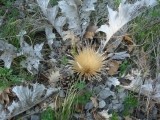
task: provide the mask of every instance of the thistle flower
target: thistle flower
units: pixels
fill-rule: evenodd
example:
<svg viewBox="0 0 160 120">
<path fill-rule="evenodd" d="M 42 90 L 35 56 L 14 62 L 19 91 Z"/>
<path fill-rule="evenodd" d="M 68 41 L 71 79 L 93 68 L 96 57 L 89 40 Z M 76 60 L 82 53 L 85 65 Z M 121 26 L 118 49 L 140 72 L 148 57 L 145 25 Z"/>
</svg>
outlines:
<svg viewBox="0 0 160 120">
<path fill-rule="evenodd" d="M 92 47 L 90 46 L 88 46 L 84 48 L 80 50 L 81 49 L 78 49 L 78 53 L 73 57 L 74 59 L 75 60 L 70 60 L 71 65 L 75 73 L 79 73 L 78 74 L 83 76 L 83 77 L 88 79 L 89 80 L 93 80 L 95 79 L 100 80 L 101 78 L 101 74 L 104 70 L 104 69 L 106 62 L 106 57 L 102 54 L 97 51 Z"/>
</svg>

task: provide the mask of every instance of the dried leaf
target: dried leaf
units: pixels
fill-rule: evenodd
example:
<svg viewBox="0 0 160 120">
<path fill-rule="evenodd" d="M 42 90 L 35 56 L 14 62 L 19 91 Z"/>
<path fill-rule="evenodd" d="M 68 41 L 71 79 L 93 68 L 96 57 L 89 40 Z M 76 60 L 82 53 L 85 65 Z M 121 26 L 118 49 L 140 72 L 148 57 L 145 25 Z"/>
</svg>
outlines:
<svg viewBox="0 0 160 120">
<path fill-rule="evenodd" d="M 94 34 L 98 28 L 97 26 L 91 26 L 87 27 L 87 29 L 85 35 L 84 33 L 84 38 L 86 39 L 90 38 L 88 39 L 93 39 L 93 38 L 95 34 Z"/>
<path fill-rule="evenodd" d="M 92 32 L 87 31 L 84 35 L 84 38 L 87 39 L 93 39 L 94 35 L 94 33 Z"/>
<path fill-rule="evenodd" d="M 60 75 L 59 71 L 52 71 L 48 78 L 49 78 L 49 82 L 51 83 L 55 83 L 59 80 L 60 76 Z"/>
<path fill-rule="evenodd" d="M 63 38 L 64 41 L 68 39 L 71 39 L 71 43 L 73 47 L 74 46 L 76 45 L 74 44 L 80 40 L 73 32 L 74 31 L 69 30 L 65 32 L 65 36 Z"/>
<path fill-rule="evenodd" d="M 125 116 L 124 119 L 127 120 L 134 120 L 128 116 Z"/>
<path fill-rule="evenodd" d="M 105 118 L 100 114 L 96 112 L 94 112 L 93 115 L 95 120 L 105 120 Z"/>
<path fill-rule="evenodd" d="M 133 39 L 128 36 L 124 36 L 123 38 L 125 41 L 129 41 L 131 43 L 128 45 L 127 46 L 130 53 L 133 49 L 134 47 L 134 42 L 131 40 Z"/>
<path fill-rule="evenodd" d="M 11 95 L 11 93 L 10 89 L 12 88 L 8 87 L 3 91 L 1 91 L 0 96 L 0 103 L 2 104 L 6 103 L 8 106 L 10 102 L 9 95 L 10 93 Z"/>
<path fill-rule="evenodd" d="M 75 111 L 78 113 L 80 113 L 84 112 L 83 109 L 84 111 L 85 105 L 82 103 L 77 103 L 75 107 Z"/>
<path fill-rule="evenodd" d="M 111 75 L 115 74 L 117 71 L 119 67 L 119 63 L 120 64 L 118 61 L 114 60 L 108 62 L 109 66 L 109 69 L 108 74 Z"/>
<path fill-rule="evenodd" d="M 111 44 L 113 45 L 108 46 L 106 51 L 112 53 L 114 52 L 114 50 L 117 46 L 115 44 Z"/>
<path fill-rule="evenodd" d="M 97 112 L 105 118 L 105 120 L 109 120 L 110 117 L 112 117 L 112 114 L 108 114 L 108 110 L 104 110 L 100 112 Z"/>
<path fill-rule="evenodd" d="M 92 97 L 90 97 L 91 100 L 95 108 L 99 107 L 98 106 L 98 103 L 96 98 Z"/>
</svg>

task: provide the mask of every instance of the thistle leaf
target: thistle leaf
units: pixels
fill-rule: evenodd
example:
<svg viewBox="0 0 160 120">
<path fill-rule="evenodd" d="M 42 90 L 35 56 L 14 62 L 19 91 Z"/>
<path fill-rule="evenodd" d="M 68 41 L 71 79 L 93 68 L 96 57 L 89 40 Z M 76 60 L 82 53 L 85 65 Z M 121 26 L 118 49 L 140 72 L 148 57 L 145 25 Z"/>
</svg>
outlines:
<svg viewBox="0 0 160 120">
<path fill-rule="evenodd" d="M 35 83 L 36 84 L 32 84 L 29 86 L 15 86 L 12 90 L 17 96 L 19 100 L 18 102 L 14 101 L 13 102 L 10 106 L 7 107 L 7 108 L 9 111 L 9 113 L 6 113 L 4 110 L 3 106 L 0 103 L 0 118 L 1 120 L 5 120 L 12 117 L 17 115 L 29 109 L 35 105 L 42 101 L 47 97 L 53 93 L 58 92 L 59 89 L 57 88 L 48 88 L 50 89 L 45 88 L 45 86 L 41 84 Z M 42 94 L 46 93 L 45 94 L 45 95 Z"/>
<path fill-rule="evenodd" d="M 30 73 L 35 74 L 38 72 L 38 67 L 41 60 L 43 60 L 43 57 L 41 53 L 42 48 L 44 44 L 44 43 L 34 45 L 34 47 L 29 45 L 29 44 L 25 42 L 23 36 L 25 34 L 21 34 L 20 32 L 19 37 L 20 35 L 20 39 L 21 53 L 19 54 L 26 56 L 26 60 L 22 61 L 21 64 L 23 67 L 27 68 L 27 69 Z"/>
<path fill-rule="evenodd" d="M 115 33 L 127 23 L 139 15 L 146 10 L 146 9 L 151 7 L 157 5 L 157 1 L 155 0 L 144 0 L 138 1 L 133 4 L 127 4 L 129 3 L 125 4 L 125 1 L 127 0 L 122 0 L 122 1 L 119 6 L 118 11 L 116 11 L 112 10 L 109 6 L 107 6 L 109 14 L 108 17 L 109 15 L 109 25 L 102 25 L 97 31 L 97 32 L 100 31 L 104 32 L 106 35 L 106 41 L 104 45 L 104 48 L 108 42 L 113 35 Z"/>
<path fill-rule="evenodd" d="M 0 59 L 4 61 L 4 66 L 9 69 L 11 65 L 12 60 L 16 57 L 17 57 L 17 48 L 13 46 L 13 45 L 8 43 L 8 42 L 4 40 L 5 41 L 0 40 L 0 50 L 4 52 L 3 53 L 0 57 Z"/>
</svg>

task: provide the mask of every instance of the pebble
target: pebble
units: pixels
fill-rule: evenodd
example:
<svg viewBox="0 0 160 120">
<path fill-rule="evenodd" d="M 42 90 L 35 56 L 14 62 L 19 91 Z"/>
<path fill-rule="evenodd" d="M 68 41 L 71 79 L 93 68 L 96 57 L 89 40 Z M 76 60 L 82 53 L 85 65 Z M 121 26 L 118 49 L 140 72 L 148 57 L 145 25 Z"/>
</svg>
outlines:
<svg viewBox="0 0 160 120">
<path fill-rule="evenodd" d="M 36 112 L 32 109 L 30 112 L 30 114 L 34 114 Z"/>
<path fill-rule="evenodd" d="M 113 100 L 117 99 L 117 95 L 113 95 L 113 98 L 111 99 L 115 99 Z"/>
<path fill-rule="evenodd" d="M 104 99 L 108 98 L 110 96 L 114 96 L 114 92 L 110 91 L 110 89 L 108 88 L 106 88 L 99 93 L 99 98 Z"/>
<path fill-rule="evenodd" d="M 30 109 L 26 111 L 26 114 L 30 114 L 31 112 L 31 110 Z"/>
<path fill-rule="evenodd" d="M 29 120 L 27 118 L 23 118 L 22 120 Z"/>
<path fill-rule="evenodd" d="M 32 115 L 31 118 L 31 120 L 40 120 L 40 117 L 37 115 Z"/>
<path fill-rule="evenodd" d="M 94 106 L 95 105 L 91 102 L 87 102 L 85 106 L 85 108 L 87 111 L 91 110 Z"/>
<path fill-rule="evenodd" d="M 122 88 L 118 89 L 119 94 L 120 93 L 122 93 L 126 90 L 123 88 Z"/>
<path fill-rule="evenodd" d="M 39 106 L 36 106 L 35 108 L 35 112 L 38 113 L 40 109 Z"/>
<path fill-rule="evenodd" d="M 112 103 L 108 105 L 108 109 L 111 110 L 113 109 L 113 104 Z"/>
<path fill-rule="evenodd" d="M 116 99 L 111 101 L 113 102 L 111 103 L 116 104 L 120 102 Z"/>
<path fill-rule="evenodd" d="M 65 94 L 63 90 L 60 90 L 59 95 L 60 97 L 64 98 L 65 96 Z"/>
<path fill-rule="evenodd" d="M 104 108 L 106 104 L 104 100 L 103 100 L 99 102 L 99 104 L 98 108 Z"/>
</svg>

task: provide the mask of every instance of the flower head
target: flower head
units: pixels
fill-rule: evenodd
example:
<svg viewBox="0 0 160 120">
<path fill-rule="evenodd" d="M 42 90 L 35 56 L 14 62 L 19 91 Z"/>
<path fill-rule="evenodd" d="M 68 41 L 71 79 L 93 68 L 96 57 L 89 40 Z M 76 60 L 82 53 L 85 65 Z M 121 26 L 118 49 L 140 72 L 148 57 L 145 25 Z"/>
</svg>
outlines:
<svg viewBox="0 0 160 120">
<path fill-rule="evenodd" d="M 97 79 L 99 80 L 101 74 L 100 74 L 104 69 L 106 56 L 105 58 L 104 55 L 95 50 L 93 47 L 86 47 L 83 49 L 78 51 L 80 52 L 76 53 L 78 54 L 74 56 L 74 60 L 73 60 L 70 62 L 73 68 L 74 72 L 75 72 L 83 76 L 89 80 L 95 79 L 99 78 Z"/>
</svg>

